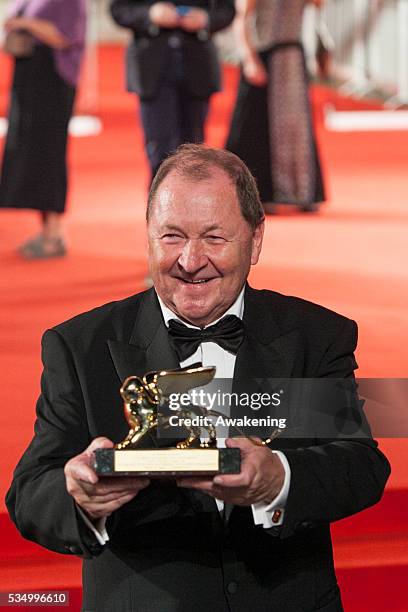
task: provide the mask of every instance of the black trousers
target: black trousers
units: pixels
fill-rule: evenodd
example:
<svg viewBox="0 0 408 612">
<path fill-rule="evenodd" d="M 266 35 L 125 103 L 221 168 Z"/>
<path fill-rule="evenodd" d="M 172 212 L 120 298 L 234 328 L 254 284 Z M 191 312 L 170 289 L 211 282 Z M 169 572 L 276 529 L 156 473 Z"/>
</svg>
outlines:
<svg viewBox="0 0 408 612">
<path fill-rule="evenodd" d="M 204 125 L 208 110 L 209 97 L 202 98 L 194 97 L 186 88 L 184 82 L 185 75 L 182 49 L 171 49 L 172 59 L 170 63 L 170 69 L 164 77 L 154 97 L 150 98 L 144 98 L 140 99 L 141 117 L 145 138 L 145 147 L 153 178 L 161 162 L 182 143 L 200 143 L 204 141 Z"/>
</svg>

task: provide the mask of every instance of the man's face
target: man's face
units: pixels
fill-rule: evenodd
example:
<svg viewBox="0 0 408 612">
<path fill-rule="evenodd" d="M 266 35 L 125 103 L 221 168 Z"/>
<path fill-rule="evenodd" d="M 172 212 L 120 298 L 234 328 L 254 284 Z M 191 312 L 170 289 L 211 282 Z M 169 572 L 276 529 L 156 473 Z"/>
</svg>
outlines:
<svg viewBox="0 0 408 612">
<path fill-rule="evenodd" d="M 194 325 L 202 327 L 221 317 L 236 299 L 245 282 L 251 266 L 257 263 L 261 247 L 264 227 L 263 223 L 254 231 L 242 216 L 235 189 L 226 173 L 214 167 L 211 171 L 211 179 L 198 181 L 189 179 L 173 171 L 162 182 L 156 194 L 148 224 L 148 235 L 150 272 L 156 291 L 167 307 L 182 319 Z"/>
</svg>

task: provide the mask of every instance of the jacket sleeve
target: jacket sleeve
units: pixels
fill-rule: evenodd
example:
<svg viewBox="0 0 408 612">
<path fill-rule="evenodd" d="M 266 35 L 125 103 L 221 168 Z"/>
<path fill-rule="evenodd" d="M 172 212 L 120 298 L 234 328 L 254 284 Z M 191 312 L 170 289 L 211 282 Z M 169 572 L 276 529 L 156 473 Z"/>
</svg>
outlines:
<svg viewBox="0 0 408 612">
<path fill-rule="evenodd" d="M 34 437 L 16 468 L 11 486 L 6 498 L 6 503 L 11 517 L 18 529 L 24 537 L 56 552 L 90 557 L 99 554 L 103 548 L 79 516 L 73 499 L 66 490 L 64 470 L 65 463 L 72 457 L 82 452 L 91 443 L 84 408 L 80 382 L 77 377 L 72 356 L 63 339 L 57 331 L 49 330 L 44 335 L 42 345 L 42 355 L 44 367 L 41 382 L 41 395 L 37 403 L 37 412 Z"/>
<path fill-rule="evenodd" d="M 286 456 L 291 470 L 291 481 L 285 513 L 284 523 L 280 535 L 281 539 L 290 536 L 298 529 L 306 529 L 320 523 L 327 523 L 341 519 L 360 511 L 378 502 L 381 497 L 390 472 L 390 467 L 386 458 L 379 450 L 377 444 L 371 437 L 370 430 L 363 418 L 358 425 L 362 431 L 362 435 L 332 439 L 318 438 L 313 441 L 313 445 L 294 449 L 282 449 Z M 357 340 L 357 326 L 353 321 L 342 319 L 343 324 L 337 328 L 337 332 L 323 355 L 315 377 L 346 378 L 352 383 L 354 376 L 353 371 L 357 366 L 354 356 Z"/>
<path fill-rule="evenodd" d="M 144 2 L 136 2 L 133 0 L 112 0 L 110 4 L 110 10 L 113 20 L 120 26 L 131 29 L 135 35 L 143 35 L 147 34 L 151 25 L 149 15 L 150 3 Z"/>
</svg>

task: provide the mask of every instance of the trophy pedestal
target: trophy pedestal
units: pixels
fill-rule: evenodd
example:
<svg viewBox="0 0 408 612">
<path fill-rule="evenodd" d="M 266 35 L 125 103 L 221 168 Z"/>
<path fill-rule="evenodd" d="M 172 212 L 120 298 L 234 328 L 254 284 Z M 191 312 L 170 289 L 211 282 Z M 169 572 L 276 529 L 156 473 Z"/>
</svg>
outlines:
<svg viewBox="0 0 408 612">
<path fill-rule="evenodd" d="M 96 449 L 94 468 L 99 476 L 142 476 L 151 478 L 158 477 L 162 478 L 167 477 L 173 478 L 180 476 L 213 476 L 217 474 L 235 474 L 240 472 L 240 449 L 234 448 L 204 448 L 184 449 L 171 448 L 167 449 L 128 450 L 106 449 Z"/>
</svg>

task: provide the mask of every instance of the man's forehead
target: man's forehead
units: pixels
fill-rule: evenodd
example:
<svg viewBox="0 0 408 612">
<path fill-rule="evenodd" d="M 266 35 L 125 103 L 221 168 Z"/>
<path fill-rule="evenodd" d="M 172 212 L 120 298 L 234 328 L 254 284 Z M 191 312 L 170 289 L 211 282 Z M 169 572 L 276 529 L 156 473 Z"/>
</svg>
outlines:
<svg viewBox="0 0 408 612">
<path fill-rule="evenodd" d="M 208 165 L 197 170 L 187 168 L 183 169 L 174 169 L 169 172 L 157 189 L 157 194 L 171 187 L 185 186 L 187 185 L 193 188 L 201 184 L 211 186 L 217 185 L 220 190 L 232 187 L 235 192 L 235 187 L 231 178 L 224 170 L 215 166 Z"/>
<path fill-rule="evenodd" d="M 207 167 L 204 175 L 189 174 L 173 169 L 163 180 L 157 189 L 151 204 L 151 219 L 156 227 L 172 224 L 195 227 L 200 226 L 200 233 L 203 226 L 209 226 L 226 227 L 231 224 L 231 218 L 239 220 L 242 214 L 236 188 L 230 176 L 223 170 L 216 167 Z"/>
<path fill-rule="evenodd" d="M 163 220 L 163 216 L 186 215 L 191 213 L 194 217 L 205 208 L 209 215 L 217 217 L 232 213 L 232 209 L 239 208 L 239 203 L 235 187 L 226 173 L 221 171 L 212 176 L 198 179 L 194 177 L 186 176 L 178 172 L 174 171 L 165 178 L 156 191 L 152 205 L 152 213 Z"/>
</svg>

